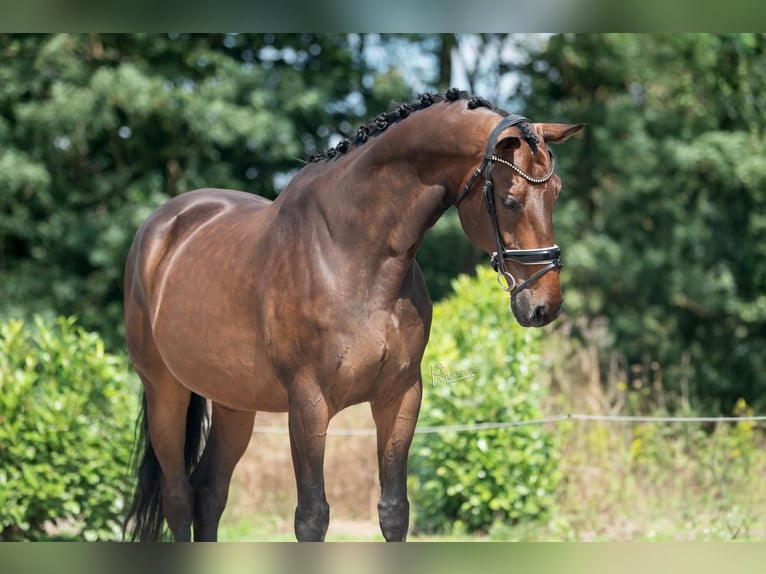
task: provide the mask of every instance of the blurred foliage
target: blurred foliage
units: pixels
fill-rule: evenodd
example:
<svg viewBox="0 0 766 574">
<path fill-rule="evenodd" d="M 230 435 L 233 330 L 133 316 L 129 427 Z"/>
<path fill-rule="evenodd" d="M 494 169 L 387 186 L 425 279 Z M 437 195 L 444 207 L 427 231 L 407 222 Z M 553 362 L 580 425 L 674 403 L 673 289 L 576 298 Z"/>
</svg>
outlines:
<svg viewBox="0 0 766 574">
<path fill-rule="evenodd" d="M 49 324 L 37 317 L 32 327 L 17 320 L 0 323 L 0 540 L 38 540 L 67 536 L 88 540 L 119 539 L 132 449 L 134 420 L 138 413 L 137 380 L 129 379 L 126 359 L 105 352 L 103 341 L 97 334 L 87 332 L 72 319 L 61 318 Z"/>
<path fill-rule="evenodd" d="M 424 399 L 418 426 L 436 426 L 532 420 L 541 417 L 540 403 L 544 393 L 538 377 L 542 332 L 519 327 L 509 309 L 501 310 L 507 296 L 497 285 L 491 268 L 480 267 L 475 278 L 462 275 L 454 281 L 454 293 L 435 306 L 432 334 L 423 362 Z M 417 435 L 410 454 L 411 494 L 415 510 L 415 530 L 448 533 L 487 531 L 496 526 L 535 520 L 544 516 L 553 503 L 555 489 L 560 479 L 557 469 L 557 451 L 550 433 L 537 425 L 510 428 Z"/>
<path fill-rule="evenodd" d="M 559 170 L 565 182 L 556 213 L 557 242 L 562 246 L 566 267 L 562 276 L 569 316 L 607 317 L 614 344 L 629 365 L 657 362 L 663 367 L 667 390 L 678 391 L 679 381 L 690 379 L 690 395 L 706 409 L 727 413 L 741 396 L 761 407 L 766 405 L 761 389 L 766 385 L 766 176 L 766 38 L 763 34 L 711 35 L 588 35 L 554 35 L 543 49 L 530 52 L 525 70 L 531 80 L 525 89 L 526 113 L 532 117 L 589 123 L 581 140 L 559 148 Z M 601 369 L 609 369 L 607 352 Z"/>
</svg>

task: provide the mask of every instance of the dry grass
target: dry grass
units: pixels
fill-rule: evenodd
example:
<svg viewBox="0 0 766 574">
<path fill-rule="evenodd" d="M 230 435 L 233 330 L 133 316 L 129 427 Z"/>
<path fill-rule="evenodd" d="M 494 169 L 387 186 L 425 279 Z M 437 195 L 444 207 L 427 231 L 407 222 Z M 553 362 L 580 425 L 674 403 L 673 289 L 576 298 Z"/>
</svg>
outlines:
<svg viewBox="0 0 766 574">
<path fill-rule="evenodd" d="M 749 433 L 746 422 L 735 425 L 721 425 L 712 432 L 678 426 L 658 427 L 655 423 L 636 425 L 573 422 L 560 429 L 562 458 L 560 466 L 564 479 L 559 490 L 558 505 L 553 515 L 558 521 L 550 535 L 560 539 L 625 541 L 634 540 L 716 540 L 743 539 L 766 540 L 766 492 L 761 485 L 766 466 L 766 444 L 763 433 Z"/>
<path fill-rule="evenodd" d="M 555 539 L 624 541 L 631 540 L 709 540 L 744 539 L 766 540 L 766 491 L 761 485 L 766 469 L 766 428 L 749 422 L 711 424 L 691 423 L 623 423 L 587 421 L 571 421 L 552 429 L 558 437 L 563 477 L 553 521 L 542 531 Z M 666 393 L 661 365 L 651 361 L 641 365 L 628 365 L 615 353 L 608 353 L 608 327 L 602 320 L 574 324 L 564 321 L 549 333 L 547 385 L 552 391 L 546 411 L 552 413 L 572 412 L 603 415 L 666 415 L 670 413 L 695 415 L 687 397 L 688 380 L 680 380 L 681 394 Z M 734 410 L 739 416 L 753 413 L 743 401 Z M 575 343 L 571 333 L 576 330 L 579 338 Z"/>
</svg>

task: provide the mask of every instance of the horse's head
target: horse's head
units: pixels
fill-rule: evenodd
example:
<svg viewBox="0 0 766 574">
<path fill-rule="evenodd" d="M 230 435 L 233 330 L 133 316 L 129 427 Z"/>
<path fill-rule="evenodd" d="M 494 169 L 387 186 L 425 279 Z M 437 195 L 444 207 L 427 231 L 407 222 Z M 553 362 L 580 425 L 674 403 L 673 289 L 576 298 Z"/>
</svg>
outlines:
<svg viewBox="0 0 766 574">
<path fill-rule="evenodd" d="M 561 189 L 561 180 L 554 172 L 554 160 L 546 144 L 561 142 L 581 130 L 584 125 L 550 124 L 534 124 L 518 116 L 510 115 L 501 119 L 489 135 L 482 164 L 467 177 L 456 201 L 462 226 L 467 236 L 476 244 L 492 255 L 492 264 L 498 273 L 498 279 L 506 284 L 511 296 L 511 309 L 522 326 L 543 326 L 557 317 L 561 309 L 562 301 L 558 270 L 561 266 L 559 259 L 560 251 L 554 242 L 552 215 L 554 205 Z"/>
</svg>

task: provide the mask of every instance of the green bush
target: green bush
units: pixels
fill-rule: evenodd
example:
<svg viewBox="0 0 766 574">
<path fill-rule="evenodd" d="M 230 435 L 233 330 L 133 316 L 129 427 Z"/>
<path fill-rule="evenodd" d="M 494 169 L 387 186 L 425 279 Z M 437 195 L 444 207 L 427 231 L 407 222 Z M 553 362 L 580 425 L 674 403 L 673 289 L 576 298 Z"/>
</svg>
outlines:
<svg viewBox="0 0 766 574">
<path fill-rule="evenodd" d="M 423 360 L 424 399 L 418 427 L 529 420 L 541 417 L 539 404 L 545 392 L 536 382 L 539 371 L 541 331 L 519 327 L 508 308 L 508 296 L 498 289 L 492 270 L 479 267 L 476 279 L 461 274 L 453 283 L 454 294 L 435 306 L 432 337 Z M 557 452 L 550 433 L 536 425 L 464 432 L 455 431 L 416 435 L 410 462 L 410 477 L 416 531 L 449 533 L 488 531 L 494 526 L 541 519 L 554 502 L 554 492 L 559 480 Z"/>
<path fill-rule="evenodd" d="M 90 540 L 119 538 L 121 517 L 126 498 L 127 476 L 131 454 L 134 421 L 138 411 L 135 382 L 129 378 L 126 359 L 105 353 L 102 339 L 96 334 L 87 332 L 71 318 L 60 318 L 50 326 L 38 317 L 31 328 L 20 321 L 0 323 L 0 540 L 39 540 L 66 536 Z"/>
</svg>

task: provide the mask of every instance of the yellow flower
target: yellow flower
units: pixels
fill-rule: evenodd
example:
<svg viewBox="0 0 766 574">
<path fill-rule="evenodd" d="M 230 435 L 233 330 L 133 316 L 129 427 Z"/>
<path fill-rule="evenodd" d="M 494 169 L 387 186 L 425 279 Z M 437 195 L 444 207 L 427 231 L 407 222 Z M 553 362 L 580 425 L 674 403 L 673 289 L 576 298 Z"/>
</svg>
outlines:
<svg viewBox="0 0 766 574">
<path fill-rule="evenodd" d="M 642 442 L 640 438 L 636 438 L 632 441 L 631 450 L 631 455 L 634 460 L 638 458 L 641 454 L 642 448 Z"/>
</svg>

